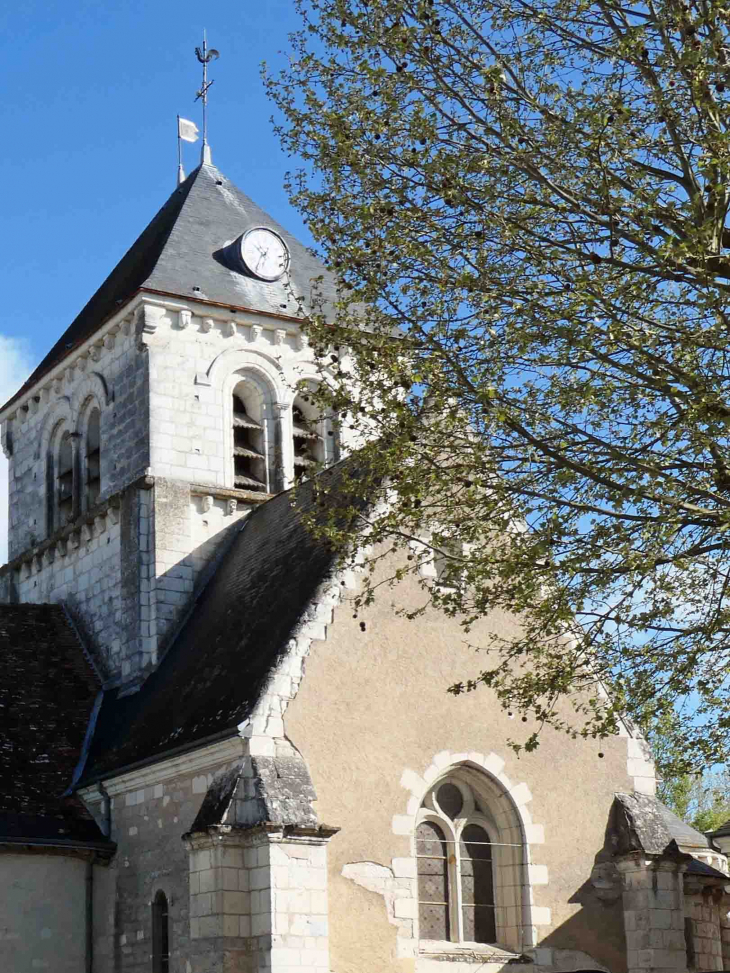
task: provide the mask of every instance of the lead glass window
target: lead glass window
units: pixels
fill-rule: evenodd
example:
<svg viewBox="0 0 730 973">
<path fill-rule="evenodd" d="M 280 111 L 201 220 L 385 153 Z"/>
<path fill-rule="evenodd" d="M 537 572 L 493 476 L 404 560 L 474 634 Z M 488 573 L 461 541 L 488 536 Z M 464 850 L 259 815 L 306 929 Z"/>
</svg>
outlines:
<svg viewBox="0 0 730 973">
<path fill-rule="evenodd" d="M 419 910 L 419 936 L 420 940 L 462 943 L 495 944 L 497 939 L 493 849 L 493 827 L 485 810 L 472 788 L 463 779 L 441 781 L 432 788 L 423 803 L 416 831 L 416 846 Z"/>
</svg>

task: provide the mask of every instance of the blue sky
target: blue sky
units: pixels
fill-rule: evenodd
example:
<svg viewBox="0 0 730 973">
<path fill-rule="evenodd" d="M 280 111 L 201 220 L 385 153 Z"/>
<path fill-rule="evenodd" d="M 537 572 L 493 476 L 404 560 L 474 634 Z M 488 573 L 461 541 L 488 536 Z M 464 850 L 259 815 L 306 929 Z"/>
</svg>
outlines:
<svg viewBox="0 0 730 973">
<path fill-rule="evenodd" d="M 0 101 L 4 148 L 2 154 L 2 264 L 5 282 L 1 334 L 26 341 L 32 358 L 39 358 L 71 320 L 174 188 L 176 172 L 176 114 L 200 120 L 200 102 L 193 103 L 201 75 L 193 52 L 207 26 L 209 41 L 222 55 L 213 67 L 209 122 L 214 162 L 244 191 L 294 232 L 305 237 L 299 217 L 290 209 L 282 188 L 283 175 L 291 161 L 281 152 L 269 121 L 273 109 L 266 99 L 259 76 L 259 62 L 280 63 L 289 32 L 299 25 L 291 0 L 264 0 L 258 3 L 223 0 L 213 5 L 167 0 L 106 5 L 85 0 L 21 0 L 0 10 L 0 68 L 3 96 Z M 199 144 L 184 146 L 188 171 L 198 163 Z"/>
<path fill-rule="evenodd" d="M 194 51 L 207 27 L 209 45 L 221 52 L 211 71 L 209 134 L 215 164 L 246 193 L 306 243 L 310 239 L 282 189 L 284 172 L 295 164 L 280 149 L 269 120 L 273 110 L 264 93 L 259 72 L 264 59 L 273 67 L 283 62 L 289 32 L 300 26 L 292 0 L 222 0 L 210 5 L 183 0 L 131 0 L 111 5 L 79 0 L 20 0 L 0 5 L 0 116 L 3 145 L 0 163 L 2 302 L 0 325 L 0 400 L 5 401 L 60 335 L 175 187 L 177 161 L 176 114 L 200 122 L 200 102 L 193 102 L 202 75 Z M 0 454 L 0 564 L 4 559 L 5 467 Z M 187 172 L 198 164 L 200 143 L 183 145 Z"/>
</svg>

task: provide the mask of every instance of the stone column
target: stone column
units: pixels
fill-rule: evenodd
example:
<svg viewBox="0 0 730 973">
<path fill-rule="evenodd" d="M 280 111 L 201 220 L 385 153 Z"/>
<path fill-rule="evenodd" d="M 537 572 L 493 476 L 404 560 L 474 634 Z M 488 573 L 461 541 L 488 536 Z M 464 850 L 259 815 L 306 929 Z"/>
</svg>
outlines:
<svg viewBox="0 0 730 973">
<path fill-rule="evenodd" d="M 251 954 L 251 938 L 250 895 L 248 887 L 249 873 L 244 864 L 244 856 L 247 843 L 241 835 L 208 834 L 188 836 L 186 840 L 189 852 L 191 973 L 253 973 L 256 969 Z"/>
<path fill-rule="evenodd" d="M 335 830 L 290 827 L 271 831 L 267 828 L 256 829 L 246 852 L 251 890 L 251 944 L 255 962 L 253 970 L 274 973 L 306 973 L 330 973 L 329 959 L 326 845 Z"/>
<path fill-rule="evenodd" d="M 687 864 L 684 860 L 649 859 L 642 852 L 617 860 L 616 864 L 622 877 L 622 896 L 627 947 L 627 964 L 629 973 L 687 973 L 687 958 L 684 929 L 684 904 L 683 875 Z"/>
<path fill-rule="evenodd" d="M 299 973 L 329 973 L 326 844 L 337 829 L 265 826 L 246 829 L 213 828 L 206 834 L 187 835 L 186 840 L 190 855 L 190 973 Z"/>
</svg>

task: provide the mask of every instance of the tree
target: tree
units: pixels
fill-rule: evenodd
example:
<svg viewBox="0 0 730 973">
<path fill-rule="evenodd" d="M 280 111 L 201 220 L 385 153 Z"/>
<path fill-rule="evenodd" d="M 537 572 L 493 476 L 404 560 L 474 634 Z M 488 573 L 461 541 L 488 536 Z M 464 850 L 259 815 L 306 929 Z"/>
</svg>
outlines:
<svg viewBox="0 0 730 973">
<path fill-rule="evenodd" d="M 658 779 L 657 797 L 667 807 L 697 830 L 704 832 L 715 830 L 730 819 L 730 772 L 727 767 L 710 769 L 698 774 L 687 772 L 676 773 L 673 769 L 678 761 L 672 727 L 677 715 L 670 713 L 645 729 L 654 754 Z"/>
<path fill-rule="evenodd" d="M 650 724 L 687 699 L 674 731 L 676 768 L 694 772 L 725 758 L 729 734 L 730 404 L 729 100 L 730 9 L 715 0 L 620 2 L 616 0 L 295 0 L 304 21 L 286 68 L 266 81 L 283 120 L 279 128 L 285 147 L 303 162 L 288 184 L 322 254 L 341 282 L 337 314 L 313 313 L 305 325 L 330 379 L 320 387 L 320 400 L 354 436 L 362 432 L 369 476 L 360 476 L 359 489 L 388 503 L 372 509 L 370 536 L 406 553 L 397 576 L 435 558 L 441 583 L 424 580 L 425 598 L 469 625 L 496 607 L 521 614 L 523 636 L 491 641 L 455 693 L 487 683 L 507 707 L 537 720 L 539 728 L 516 746 L 535 747 L 543 724 L 598 738 L 615 731 L 622 711 Z M 361 525 L 356 514 L 329 527 L 331 541 L 344 544 Z"/>
</svg>

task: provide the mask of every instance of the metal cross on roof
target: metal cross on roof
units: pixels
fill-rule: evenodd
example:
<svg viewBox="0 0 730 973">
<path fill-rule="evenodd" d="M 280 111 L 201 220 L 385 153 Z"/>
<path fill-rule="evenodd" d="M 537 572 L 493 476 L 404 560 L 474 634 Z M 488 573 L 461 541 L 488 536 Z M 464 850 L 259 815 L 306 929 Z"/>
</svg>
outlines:
<svg viewBox="0 0 730 973">
<path fill-rule="evenodd" d="M 196 46 L 195 51 L 198 61 L 202 64 L 203 74 L 202 86 L 196 94 L 195 100 L 202 99 L 203 107 L 203 141 L 201 159 L 202 164 L 211 164 L 212 160 L 207 138 L 207 110 L 208 90 L 214 81 L 208 81 L 207 72 L 208 64 L 220 56 L 218 50 L 207 47 L 206 31 L 204 30 L 202 49 Z"/>
</svg>

